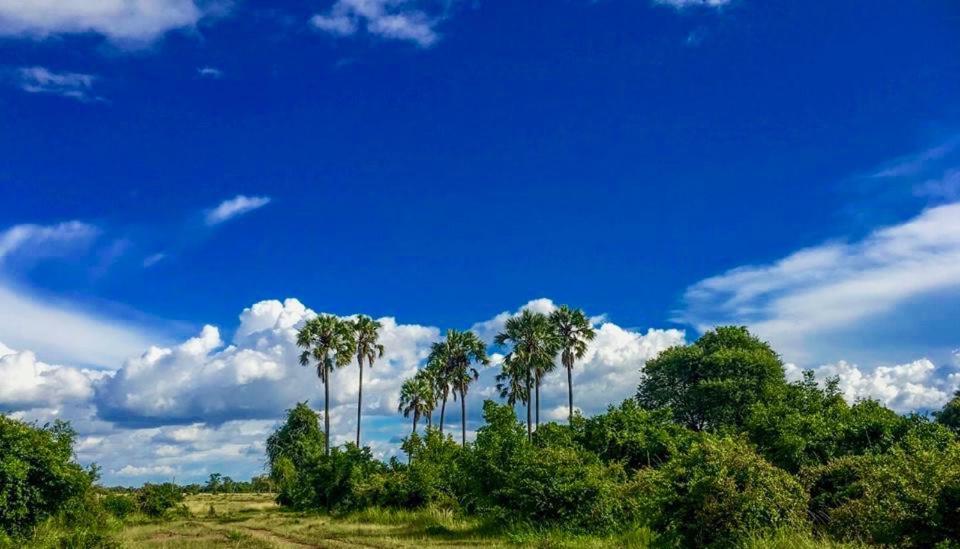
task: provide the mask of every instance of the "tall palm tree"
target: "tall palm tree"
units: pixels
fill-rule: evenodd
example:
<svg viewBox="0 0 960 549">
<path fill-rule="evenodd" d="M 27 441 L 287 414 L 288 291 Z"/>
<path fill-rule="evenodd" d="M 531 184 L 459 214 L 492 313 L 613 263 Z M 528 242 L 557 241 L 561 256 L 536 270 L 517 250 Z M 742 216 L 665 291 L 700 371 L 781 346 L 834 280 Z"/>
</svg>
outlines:
<svg viewBox="0 0 960 549">
<path fill-rule="evenodd" d="M 595 332 L 588 318 L 581 309 L 572 309 L 565 305 L 563 305 L 551 313 L 550 320 L 559 339 L 559 344 L 561 352 L 561 362 L 567 371 L 568 385 L 569 417 L 569 424 L 572 425 L 573 412 L 572 369 L 576 360 L 583 358 L 588 347 L 588 343 L 594 339 Z"/>
<path fill-rule="evenodd" d="M 333 369 L 348 365 L 351 361 L 355 346 L 354 334 L 348 323 L 343 321 L 332 315 L 321 315 L 306 322 L 297 334 L 297 346 L 304 349 L 299 357 L 301 365 L 306 366 L 310 364 L 311 359 L 316 362 L 317 374 L 324 386 L 324 425 L 325 453 L 329 456 L 330 449 L 329 440 L 329 387 L 330 375 Z"/>
<path fill-rule="evenodd" d="M 368 367 L 372 367 L 375 360 L 384 355 L 384 346 L 378 343 L 380 323 L 368 316 L 361 315 L 349 323 L 356 342 L 356 356 L 359 367 L 359 384 L 357 418 L 357 425 L 356 444 L 359 449 L 360 441 L 362 409 L 364 359 Z"/>
<path fill-rule="evenodd" d="M 429 367 L 419 370 L 415 376 L 421 379 L 425 383 L 428 390 L 426 394 L 429 397 L 426 408 L 426 415 L 428 428 L 432 428 L 433 414 L 438 399 L 437 396 L 435 376 L 435 372 Z"/>
<path fill-rule="evenodd" d="M 502 346 L 512 344 L 512 349 L 508 356 L 509 360 L 515 362 L 515 367 L 522 369 L 526 376 L 528 439 L 532 437 L 532 430 L 530 396 L 532 392 L 535 397 L 537 424 L 539 426 L 539 385 L 544 374 L 553 368 L 554 358 L 559 350 L 559 341 L 551 323 L 546 315 L 525 309 L 520 314 L 510 318 L 506 321 L 503 331 L 495 336 L 495 344 Z M 531 386 L 536 382 L 536 387 Z"/>
<path fill-rule="evenodd" d="M 459 331 L 450 329 L 447 333 L 445 340 L 434 345 L 431 355 L 437 363 L 442 365 L 441 370 L 444 376 L 444 408 L 446 401 L 446 388 L 452 390 L 455 400 L 459 394 L 461 406 L 462 444 L 466 444 L 466 398 L 470 384 L 478 378 L 479 374 L 474 364 L 485 365 L 489 364 L 485 345 L 476 334 L 470 331 Z M 441 414 L 441 429 L 443 422 L 443 408 Z"/>
</svg>

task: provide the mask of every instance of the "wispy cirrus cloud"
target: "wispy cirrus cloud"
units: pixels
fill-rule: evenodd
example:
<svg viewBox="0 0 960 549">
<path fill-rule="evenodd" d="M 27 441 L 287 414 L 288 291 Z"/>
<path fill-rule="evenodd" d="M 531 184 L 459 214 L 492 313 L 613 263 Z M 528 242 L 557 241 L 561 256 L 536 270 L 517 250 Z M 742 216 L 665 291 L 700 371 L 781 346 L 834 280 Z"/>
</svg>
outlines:
<svg viewBox="0 0 960 549">
<path fill-rule="evenodd" d="M 679 10 L 698 7 L 720 8 L 729 4 L 733 1 L 731 0 L 653 0 L 655 4 L 669 6 Z"/>
<path fill-rule="evenodd" d="M 311 19 L 311 24 L 316 29 L 338 37 L 352 36 L 358 33 L 363 32 L 380 38 L 411 42 L 425 48 L 434 45 L 440 37 L 435 27 L 444 19 L 444 14 L 430 14 L 416 2 L 405 0 L 338 0 L 328 11 L 314 15 Z"/>
<path fill-rule="evenodd" d="M 56 72 L 41 66 L 19 68 L 16 72 L 16 83 L 19 88 L 27 93 L 55 95 L 85 102 L 101 101 L 104 99 L 94 93 L 94 84 L 97 79 L 94 75 L 68 72 Z"/>
<path fill-rule="evenodd" d="M 239 195 L 235 197 L 224 201 L 216 207 L 207 211 L 205 218 L 207 225 L 213 226 L 224 222 L 267 205 L 271 202 L 271 198 L 264 196 L 251 196 Z"/>
</svg>

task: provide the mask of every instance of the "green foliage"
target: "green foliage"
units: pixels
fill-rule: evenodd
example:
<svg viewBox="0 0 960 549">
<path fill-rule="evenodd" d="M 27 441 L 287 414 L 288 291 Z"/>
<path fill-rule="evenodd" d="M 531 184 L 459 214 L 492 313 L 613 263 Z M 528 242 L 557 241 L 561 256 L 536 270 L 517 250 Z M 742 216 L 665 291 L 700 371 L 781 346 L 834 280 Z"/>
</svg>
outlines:
<svg viewBox="0 0 960 549">
<path fill-rule="evenodd" d="M 778 398 L 786 385 L 782 363 L 770 346 L 753 336 L 743 327 L 721 327 L 705 334 L 691 346 L 671 347 L 646 364 L 645 375 L 639 387 L 637 397 L 642 406 L 648 409 L 669 408 L 677 422 L 694 430 L 737 430 L 744 424 L 752 405 Z"/>
<path fill-rule="evenodd" d="M 711 435 L 703 436 L 685 452 L 677 455 L 659 469 L 643 469 L 638 476 L 638 488 L 654 530 L 686 546 L 734 546 L 745 541 L 752 535 L 779 528 L 805 529 L 807 496 L 802 487 L 790 474 L 767 463 L 743 440 L 728 437 L 718 438 Z"/>
<path fill-rule="evenodd" d="M 90 489 L 95 475 L 72 462 L 72 450 L 75 434 L 68 424 L 59 421 L 51 425 L 40 427 L 0 415 L 0 530 L 13 538 L 25 535 L 36 525 L 81 500 Z"/>
<path fill-rule="evenodd" d="M 925 547 L 960 539 L 960 444 L 944 431 L 922 425 L 911 430 L 902 441 L 887 452 L 844 457 L 806 471 L 804 475 L 811 496 L 810 512 L 819 528 L 841 540 L 861 540 L 879 544 Z"/>
<path fill-rule="evenodd" d="M 185 509 L 182 504 L 185 499 L 182 490 L 178 485 L 172 483 L 152 484 L 148 483 L 138 490 L 136 494 L 138 509 L 144 514 L 150 517 L 157 518 L 162 517 L 168 514 L 183 513 Z"/>
<path fill-rule="evenodd" d="M 138 509 L 137 501 L 131 496 L 123 494 L 108 494 L 102 496 L 101 503 L 104 509 L 113 516 L 121 520 L 135 513 Z"/>
<path fill-rule="evenodd" d="M 301 473 L 306 471 L 310 465 L 320 459 L 324 452 L 325 439 L 319 424 L 319 419 L 316 413 L 304 402 L 287 411 L 287 418 L 283 425 L 268 437 L 266 448 L 271 478 L 275 485 L 278 493 L 278 502 L 284 505 L 298 506 L 312 499 L 309 493 L 312 489 L 301 477 Z"/>
<path fill-rule="evenodd" d="M 616 407 L 612 406 L 606 412 L 585 420 L 580 438 L 584 447 L 605 460 L 619 462 L 629 469 L 638 469 L 643 467 L 658 466 L 689 445 L 692 437 L 690 431 L 672 422 L 671 412 L 664 410 L 649 411 L 644 409 L 633 399 L 625 401 Z"/>
<path fill-rule="evenodd" d="M 949 428 L 960 435 L 960 390 L 957 390 L 951 400 L 939 411 L 935 413 L 937 422 Z"/>
</svg>

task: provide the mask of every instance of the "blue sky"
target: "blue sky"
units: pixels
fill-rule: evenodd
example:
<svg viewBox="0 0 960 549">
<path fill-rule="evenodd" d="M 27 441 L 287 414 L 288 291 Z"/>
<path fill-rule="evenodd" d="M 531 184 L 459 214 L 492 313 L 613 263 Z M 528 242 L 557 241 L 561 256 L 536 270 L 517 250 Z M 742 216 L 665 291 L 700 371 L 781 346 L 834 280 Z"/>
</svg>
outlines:
<svg viewBox="0 0 960 549">
<path fill-rule="evenodd" d="M 506 316 L 526 306 L 546 311 L 559 302 L 583 307 L 605 331 L 579 369 L 580 407 L 590 414 L 631 393 L 646 359 L 719 323 L 745 323 L 775 345 L 792 368 L 841 375 L 849 398 L 873 396 L 900 410 L 937 408 L 960 380 L 960 100 L 960 11 L 955 2 L 790 2 L 747 0 L 567 0 L 544 7 L 529 3 L 450 0 L 221 1 L 159 0 L 138 3 L 91 0 L 28 5 L 0 2 L 0 373 L 0 408 L 29 419 L 70 418 L 81 432 L 80 460 L 102 462 L 107 482 L 129 484 L 165 478 L 196 479 L 216 470 L 247 477 L 262 466 L 262 440 L 285 408 L 305 398 L 321 406 L 319 384 L 291 361 L 290 334 L 313 312 L 382 317 L 393 350 L 373 372 L 364 428 L 377 453 L 389 456 L 406 426 L 394 414 L 398 381 L 415 370 L 430 342 L 448 327 L 474 328 L 489 338 Z M 350 436 L 355 371 L 337 372 L 335 435 Z M 546 387 L 546 403 L 559 419 L 565 390 L 560 375 Z M 485 374 L 469 404 L 475 412 L 490 389 L 492 371 Z"/>
</svg>

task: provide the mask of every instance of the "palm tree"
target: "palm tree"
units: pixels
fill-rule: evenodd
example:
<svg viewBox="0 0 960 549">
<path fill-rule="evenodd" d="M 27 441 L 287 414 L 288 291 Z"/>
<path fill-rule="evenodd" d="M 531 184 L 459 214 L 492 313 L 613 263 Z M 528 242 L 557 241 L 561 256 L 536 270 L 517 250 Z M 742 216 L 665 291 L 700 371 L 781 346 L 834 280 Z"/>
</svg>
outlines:
<svg viewBox="0 0 960 549">
<path fill-rule="evenodd" d="M 416 432 L 417 423 L 421 417 L 428 413 L 433 399 L 433 392 L 428 379 L 418 374 L 404 381 L 401 388 L 398 410 L 406 417 L 413 415 L 413 426 L 412 433 Z"/>
<path fill-rule="evenodd" d="M 565 305 L 563 305 L 551 313 L 550 320 L 558 337 L 561 351 L 561 362 L 567 371 L 568 385 L 569 417 L 569 424 L 572 425 L 573 414 L 572 370 L 575 360 L 582 359 L 588 347 L 588 343 L 594 339 L 595 332 L 588 318 L 581 309 L 572 309 Z"/>
<path fill-rule="evenodd" d="M 445 340 L 434 344 L 428 363 L 438 364 L 443 377 L 442 387 L 444 391 L 443 407 L 441 411 L 441 430 L 443 425 L 444 411 L 448 389 L 452 389 L 455 400 L 459 394 L 461 405 L 462 445 L 466 444 L 466 399 L 469 385 L 478 378 L 479 374 L 474 364 L 488 365 L 489 361 L 486 354 L 486 347 L 476 334 L 470 331 L 459 331 L 450 329 L 447 333 Z"/>
<path fill-rule="evenodd" d="M 534 392 L 537 421 L 539 426 L 539 385 L 544 374 L 553 368 L 554 358 L 559 349 L 559 341 L 547 316 L 524 309 L 521 314 L 510 318 L 505 323 L 504 330 L 495 337 L 495 344 L 503 346 L 512 343 L 512 349 L 507 358 L 526 375 L 528 438 L 532 438 L 530 394 Z M 534 380 L 537 387 L 531 387 Z"/>
<path fill-rule="evenodd" d="M 297 334 L 297 345 L 304 349 L 300 356 L 300 364 L 307 367 L 312 359 L 316 362 L 317 374 L 324 386 L 324 428 L 325 452 L 328 456 L 330 451 L 329 438 L 329 387 L 330 375 L 334 368 L 343 367 L 350 363 L 355 347 L 354 334 L 349 324 L 332 315 L 321 315 L 306 322 Z"/>
<path fill-rule="evenodd" d="M 501 365 L 501 372 L 496 377 L 498 390 L 501 398 L 505 399 L 510 406 L 515 406 L 517 402 L 528 403 L 529 395 L 526 384 L 527 372 L 521 363 L 514 355 L 510 354 L 505 357 Z"/>
<path fill-rule="evenodd" d="M 372 367 L 375 359 L 384 355 L 384 346 L 378 343 L 379 331 L 382 324 L 368 316 L 360 315 L 349 324 L 353 332 L 356 343 L 356 355 L 359 368 L 359 382 L 356 443 L 358 448 L 360 447 L 361 420 L 362 412 L 363 382 L 364 361 L 365 359 L 368 367 Z"/>
<path fill-rule="evenodd" d="M 428 390 L 427 394 L 429 397 L 426 408 L 426 415 L 428 428 L 432 428 L 433 425 L 432 420 L 433 412 L 436 406 L 437 399 L 435 372 L 429 366 L 418 371 L 416 377 L 420 378 L 426 385 Z"/>
<path fill-rule="evenodd" d="M 442 435 L 444 427 L 445 410 L 450 388 L 448 367 L 446 354 L 447 350 L 446 341 L 432 343 L 431 351 L 427 359 L 427 364 L 425 370 L 430 372 L 430 378 L 433 383 L 434 395 L 436 399 L 441 401 L 439 428 Z"/>
</svg>

